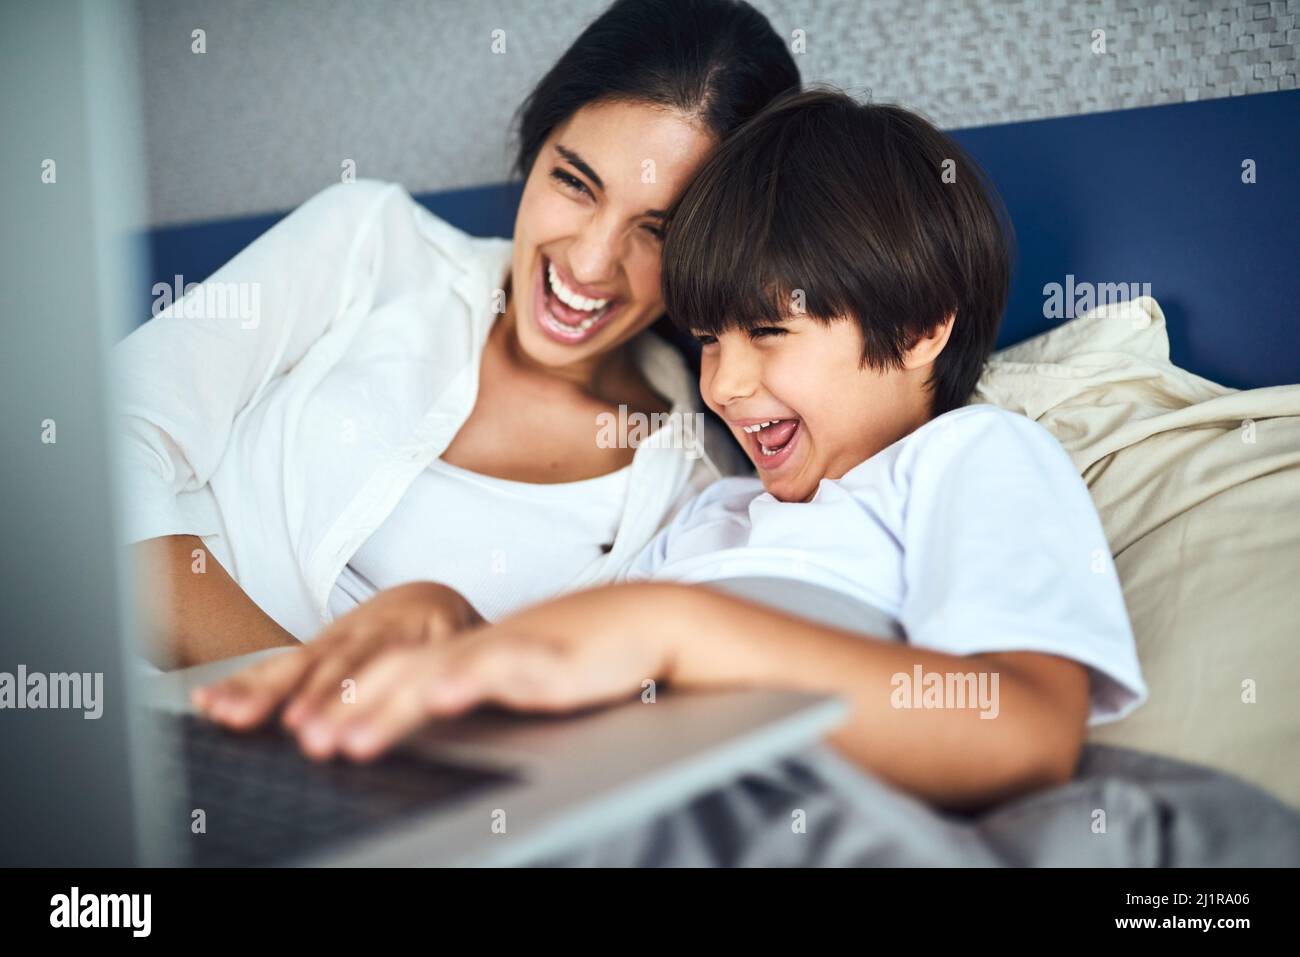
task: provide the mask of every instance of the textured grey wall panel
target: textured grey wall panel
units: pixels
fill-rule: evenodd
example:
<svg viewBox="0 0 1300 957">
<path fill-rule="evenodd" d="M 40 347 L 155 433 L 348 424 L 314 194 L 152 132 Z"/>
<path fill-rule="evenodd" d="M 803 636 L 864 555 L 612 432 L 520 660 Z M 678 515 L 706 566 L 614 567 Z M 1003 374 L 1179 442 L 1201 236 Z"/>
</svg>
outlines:
<svg viewBox="0 0 1300 957">
<path fill-rule="evenodd" d="M 344 160 L 354 160 L 358 176 L 399 180 L 415 193 L 504 180 L 509 163 L 507 124 L 522 97 L 586 24 L 608 5 L 600 0 L 137 0 L 153 220 L 169 223 L 289 207 L 339 178 Z M 1295 88 L 1300 57 L 1300 0 L 1248 3 L 1213 0 L 1149 3 L 1138 0 L 824 0 L 754 0 L 786 39 L 803 30 L 807 50 L 796 57 L 806 81 L 827 81 L 881 101 L 898 102 L 949 128 Z M 192 53 L 194 29 L 205 30 L 206 53 Z M 506 52 L 492 53 L 493 30 L 505 30 Z M 1105 31 L 1105 53 L 1094 52 L 1096 30 Z"/>
</svg>

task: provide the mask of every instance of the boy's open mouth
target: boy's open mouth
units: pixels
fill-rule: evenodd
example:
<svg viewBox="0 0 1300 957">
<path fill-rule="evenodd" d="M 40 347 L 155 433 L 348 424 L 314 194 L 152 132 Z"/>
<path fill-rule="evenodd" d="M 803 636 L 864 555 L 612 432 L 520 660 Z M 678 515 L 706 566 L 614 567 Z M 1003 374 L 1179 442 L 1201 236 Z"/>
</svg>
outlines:
<svg viewBox="0 0 1300 957">
<path fill-rule="evenodd" d="M 580 296 L 565 285 L 548 258 L 542 256 L 541 267 L 535 285 L 535 312 L 539 326 L 551 339 L 567 344 L 576 344 L 592 338 L 622 307 L 624 299 L 593 300 Z"/>
<path fill-rule="evenodd" d="M 798 418 L 788 418 L 771 420 L 741 427 L 746 434 L 752 449 L 751 457 L 758 467 L 769 470 L 779 467 L 789 456 L 796 443 L 801 424 Z"/>
</svg>

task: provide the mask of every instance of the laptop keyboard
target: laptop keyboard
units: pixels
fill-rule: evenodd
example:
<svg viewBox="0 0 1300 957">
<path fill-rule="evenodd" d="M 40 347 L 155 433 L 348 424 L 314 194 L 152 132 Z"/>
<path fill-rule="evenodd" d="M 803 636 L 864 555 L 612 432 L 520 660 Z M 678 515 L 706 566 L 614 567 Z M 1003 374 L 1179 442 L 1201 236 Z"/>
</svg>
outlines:
<svg viewBox="0 0 1300 957">
<path fill-rule="evenodd" d="M 315 762 L 301 754 L 294 739 L 279 729 L 270 727 L 247 733 L 236 733 L 191 715 L 159 715 L 170 744 L 168 778 L 184 786 L 177 797 L 184 802 L 182 845 L 189 848 L 188 862 L 198 866 L 254 865 L 285 862 L 334 840 L 357 837 L 429 811 L 519 781 L 509 773 L 396 751 L 365 765 L 345 761 Z M 190 830 L 193 809 L 205 811 L 206 833 L 193 834 Z"/>
</svg>

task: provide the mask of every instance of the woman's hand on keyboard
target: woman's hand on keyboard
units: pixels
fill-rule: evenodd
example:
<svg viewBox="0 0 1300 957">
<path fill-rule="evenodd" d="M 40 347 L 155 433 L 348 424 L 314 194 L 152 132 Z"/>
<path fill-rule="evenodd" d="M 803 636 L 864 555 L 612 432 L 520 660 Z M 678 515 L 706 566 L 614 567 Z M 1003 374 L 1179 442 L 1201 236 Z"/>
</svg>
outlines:
<svg viewBox="0 0 1300 957">
<path fill-rule="evenodd" d="M 355 678 L 374 657 L 397 648 L 437 645 L 484 621 L 466 599 L 453 589 L 433 582 L 418 582 L 387 589 L 335 621 L 304 647 L 267 659 L 209 687 L 196 689 L 192 698 L 195 706 L 213 720 L 239 730 L 261 725 L 282 706 L 285 726 L 294 728 L 336 701 L 345 701 L 356 692 Z"/>
</svg>

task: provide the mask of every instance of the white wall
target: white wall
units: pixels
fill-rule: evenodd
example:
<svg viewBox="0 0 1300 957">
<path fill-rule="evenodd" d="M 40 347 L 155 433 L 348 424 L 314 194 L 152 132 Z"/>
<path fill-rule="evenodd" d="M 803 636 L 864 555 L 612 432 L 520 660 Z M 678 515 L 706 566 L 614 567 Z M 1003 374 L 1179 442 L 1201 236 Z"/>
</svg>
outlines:
<svg viewBox="0 0 1300 957">
<path fill-rule="evenodd" d="M 510 165 L 506 125 L 523 96 L 581 30 L 607 5 L 602 0 L 134 0 L 140 38 L 152 218 L 161 224 L 287 208 L 339 178 L 344 159 L 356 161 L 358 175 L 396 180 L 416 192 L 500 181 Z M 803 30 L 808 50 L 796 58 L 805 79 L 826 81 L 918 110 L 946 128 L 1294 88 L 1300 52 L 1300 0 L 1255 4 L 1216 0 L 1149 3 L 1142 0 L 753 0 L 784 37 Z M 206 30 L 206 53 L 191 53 L 191 30 Z M 505 30 L 506 54 L 489 50 L 493 29 Z M 1092 31 L 1105 30 L 1107 53 L 1093 53 Z"/>
</svg>

